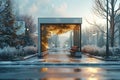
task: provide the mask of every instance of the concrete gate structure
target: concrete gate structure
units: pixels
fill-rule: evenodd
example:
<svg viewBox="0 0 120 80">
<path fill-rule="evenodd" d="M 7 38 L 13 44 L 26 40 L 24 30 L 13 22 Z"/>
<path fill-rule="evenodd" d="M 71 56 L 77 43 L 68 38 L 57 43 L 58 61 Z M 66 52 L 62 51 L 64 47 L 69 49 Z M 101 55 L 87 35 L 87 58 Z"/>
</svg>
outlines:
<svg viewBox="0 0 120 80">
<path fill-rule="evenodd" d="M 79 28 L 79 30 L 74 30 L 73 33 L 73 46 L 79 46 L 80 50 L 79 50 L 81 53 L 81 30 L 82 18 L 38 18 L 38 52 L 41 57 L 43 53 L 41 51 L 41 46 L 42 48 L 41 43 L 41 36 L 42 38 L 41 33 L 41 29 L 42 25 L 47 24 L 69 24 L 80 25 Z"/>
</svg>

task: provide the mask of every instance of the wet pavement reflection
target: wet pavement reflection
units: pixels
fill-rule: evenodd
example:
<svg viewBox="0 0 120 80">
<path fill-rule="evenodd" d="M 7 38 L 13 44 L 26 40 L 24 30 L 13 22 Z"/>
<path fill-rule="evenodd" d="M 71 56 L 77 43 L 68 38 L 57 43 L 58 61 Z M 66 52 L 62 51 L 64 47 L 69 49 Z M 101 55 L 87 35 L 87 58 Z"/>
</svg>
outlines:
<svg viewBox="0 0 120 80">
<path fill-rule="evenodd" d="M 120 69 L 114 68 L 105 68 L 93 67 L 95 68 L 91 67 L 75 68 L 59 68 L 59 67 L 57 68 L 53 67 L 55 68 L 50 67 L 52 68 L 48 67 L 50 68 L 45 67 L 47 68 L 0 68 L 0 79 L 16 79 L 31 80 L 120 80 L 119 73 L 120 75 Z"/>
<path fill-rule="evenodd" d="M 66 62 L 70 63 L 68 62 L 74 62 L 87 63 L 99 63 L 104 61 L 102 61 L 91 57 L 85 56 L 87 55 L 82 55 L 82 58 L 78 58 L 70 57 L 70 53 L 67 51 L 60 51 L 56 52 L 48 52 L 50 53 L 43 58 L 44 60 L 44 62 L 51 62 L 56 63 L 60 62 L 59 63 Z"/>
<path fill-rule="evenodd" d="M 29 67 L 31 68 L 25 67 L 13 67 L 15 68 L 10 67 L 4 68 L 6 67 L 0 67 L 0 80 L 7 79 L 7 80 L 9 79 L 14 80 L 18 79 L 23 80 L 120 80 L 119 73 L 120 75 L 120 69 L 119 67 L 115 68 L 111 67 L 106 67 L 102 68 L 98 67 L 71 67 L 70 69 L 69 65 L 65 67 L 58 67 L 60 66 L 54 67 L 39 67 L 41 68 L 35 67 Z M 88 57 L 84 55 L 82 55 L 82 58 L 75 58 L 69 57 L 67 52 L 66 51 L 60 52 L 60 50 L 57 54 L 57 52 L 48 55 L 44 57 L 45 62 L 49 63 L 50 62 L 56 63 L 60 62 L 60 63 L 64 62 L 71 63 L 69 62 L 82 63 L 99 63 L 104 62 L 97 59 L 90 57 Z M 34 59 L 31 59 L 32 62 L 35 58 L 32 58 Z"/>
</svg>

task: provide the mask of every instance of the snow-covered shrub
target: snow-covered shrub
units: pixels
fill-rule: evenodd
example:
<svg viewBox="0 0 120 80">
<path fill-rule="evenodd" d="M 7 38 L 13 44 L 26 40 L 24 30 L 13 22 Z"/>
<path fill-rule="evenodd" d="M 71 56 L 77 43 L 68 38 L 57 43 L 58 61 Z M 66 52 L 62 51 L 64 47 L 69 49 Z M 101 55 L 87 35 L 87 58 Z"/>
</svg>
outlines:
<svg viewBox="0 0 120 80">
<path fill-rule="evenodd" d="M 99 56 L 106 56 L 106 46 L 102 47 L 102 48 L 91 45 L 87 45 L 82 48 L 82 52 L 85 53 L 92 55 Z M 120 56 L 120 48 L 118 47 L 109 47 L 109 56 Z"/>
<path fill-rule="evenodd" d="M 105 46 L 103 47 L 98 49 L 98 55 L 101 56 L 105 56 L 106 54 L 106 47 Z"/>
<path fill-rule="evenodd" d="M 37 53 L 37 47 L 31 46 L 27 46 L 22 49 L 24 49 L 24 53 L 27 54 L 33 54 Z"/>
<path fill-rule="evenodd" d="M 2 50 L 0 47 L 0 60 L 11 60 L 24 57 L 28 55 L 34 54 L 37 53 L 37 47 L 32 46 L 28 46 L 24 47 L 20 46 L 19 48 L 11 47 L 7 46 L 9 47 L 4 47 Z"/>
<path fill-rule="evenodd" d="M 82 48 L 82 52 L 85 53 L 92 55 L 99 56 L 105 56 L 106 52 L 106 48 L 104 47 L 100 48 L 96 46 L 92 45 L 87 45 Z"/>
<path fill-rule="evenodd" d="M 82 52 L 87 53 L 94 54 L 94 55 L 98 53 L 98 47 L 97 47 L 93 45 L 87 45 L 82 48 Z"/>
<path fill-rule="evenodd" d="M 26 55 L 22 46 L 18 47 L 20 48 L 16 48 L 17 52 L 17 56 L 25 56 Z"/>
<path fill-rule="evenodd" d="M 116 55 L 120 55 L 120 48 L 118 47 L 111 47 L 110 46 L 109 51 L 111 54 L 111 55 L 115 56 Z"/>
<path fill-rule="evenodd" d="M 16 48 L 12 47 L 8 47 L 10 46 L 6 47 L 2 48 L 4 49 L 0 49 L 0 59 L 5 60 L 11 60 L 15 58 L 16 56 L 17 58 L 17 52 Z"/>
</svg>

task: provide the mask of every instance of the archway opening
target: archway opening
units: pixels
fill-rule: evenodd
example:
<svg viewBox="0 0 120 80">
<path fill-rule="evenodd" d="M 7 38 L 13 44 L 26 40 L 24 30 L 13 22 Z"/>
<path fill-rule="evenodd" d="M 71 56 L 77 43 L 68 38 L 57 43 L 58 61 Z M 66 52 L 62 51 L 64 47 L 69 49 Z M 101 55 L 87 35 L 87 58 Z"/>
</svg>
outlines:
<svg viewBox="0 0 120 80">
<path fill-rule="evenodd" d="M 64 48 L 65 50 L 65 47 L 70 47 L 74 45 L 74 46 L 78 46 L 81 47 L 80 40 L 80 29 L 81 25 L 79 24 L 41 24 L 41 29 L 40 27 L 41 33 L 41 52 L 47 51 L 49 49 L 55 49 L 55 48 L 59 49 Z M 63 34 L 66 35 L 63 33 L 67 33 L 68 32 L 68 34 L 66 36 L 66 38 L 70 38 L 66 40 L 69 40 L 67 41 L 65 42 L 67 43 L 63 43 L 64 39 L 61 37 L 59 37 Z"/>
</svg>

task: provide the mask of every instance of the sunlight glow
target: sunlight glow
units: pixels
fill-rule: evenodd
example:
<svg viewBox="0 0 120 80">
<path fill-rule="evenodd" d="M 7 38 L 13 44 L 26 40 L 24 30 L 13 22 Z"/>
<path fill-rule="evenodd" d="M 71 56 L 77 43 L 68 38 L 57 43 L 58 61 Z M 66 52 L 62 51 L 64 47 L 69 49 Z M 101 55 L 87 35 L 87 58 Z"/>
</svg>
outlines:
<svg viewBox="0 0 120 80">
<path fill-rule="evenodd" d="M 100 80 L 95 77 L 91 77 L 86 80 Z"/>
<path fill-rule="evenodd" d="M 98 74 L 99 73 L 102 71 L 102 68 L 100 68 L 88 67 L 89 68 L 84 68 L 82 69 L 82 73 L 86 74 L 83 76 L 86 76 L 86 79 L 84 80 L 101 80 L 102 76 L 101 78 Z"/>
</svg>

